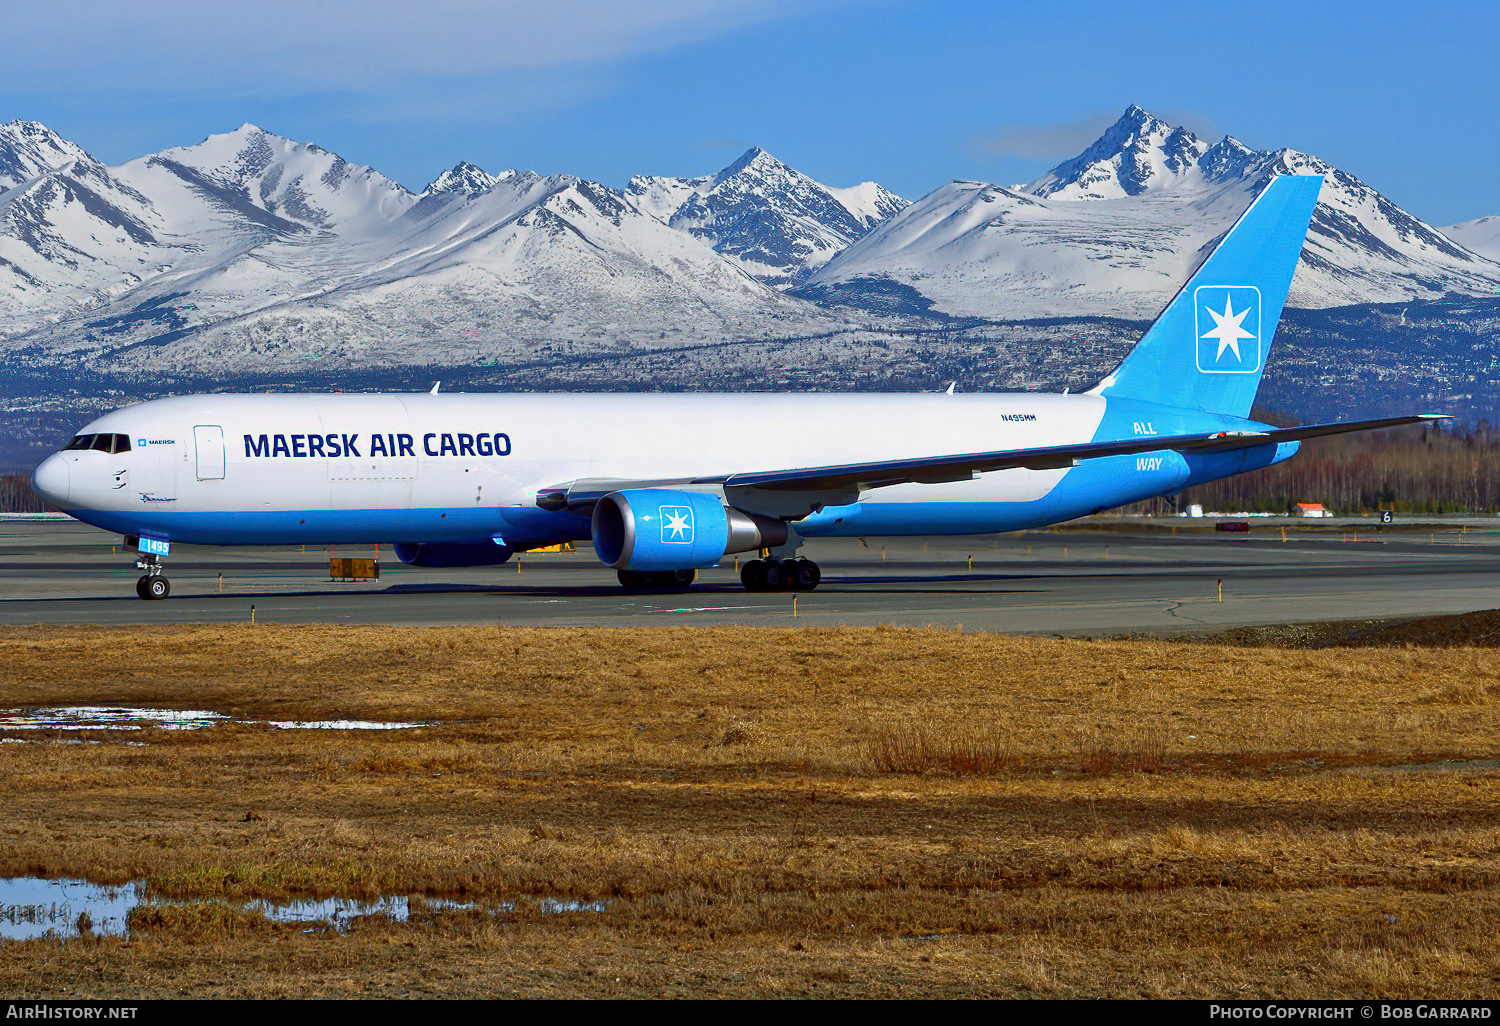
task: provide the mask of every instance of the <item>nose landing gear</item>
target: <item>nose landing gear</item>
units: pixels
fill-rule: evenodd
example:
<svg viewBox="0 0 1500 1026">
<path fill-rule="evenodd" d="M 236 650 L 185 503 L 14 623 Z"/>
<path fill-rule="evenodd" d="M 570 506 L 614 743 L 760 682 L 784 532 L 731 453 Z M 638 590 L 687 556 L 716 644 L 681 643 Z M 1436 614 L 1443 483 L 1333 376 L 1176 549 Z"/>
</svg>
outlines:
<svg viewBox="0 0 1500 1026">
<path fill-rule="evenodd" d="M 137 581 L 136 590 L 138 597 L 144 600 L 155 600 L 167 598 L 170 593 L 170 585 L 168 580 L 163 574 L 159 556 L 144 552 L 136 562 L 136 567 L 144 571 L 144 575 Z"/>
</svg>

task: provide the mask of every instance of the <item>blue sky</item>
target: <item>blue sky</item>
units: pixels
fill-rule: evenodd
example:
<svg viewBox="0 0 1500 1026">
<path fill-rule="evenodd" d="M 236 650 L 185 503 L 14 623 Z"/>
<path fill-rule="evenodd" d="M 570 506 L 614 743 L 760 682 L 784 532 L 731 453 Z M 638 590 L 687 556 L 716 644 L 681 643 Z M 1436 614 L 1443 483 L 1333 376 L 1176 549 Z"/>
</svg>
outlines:
<svg viewBox="0 0 1500 1026">
<path fill-rule="evenodd" d="M 245 121 L 337 152 L 416 189 L 462 158 L 486 167 L 574 173 L 618 187 L 632 174 L 698 175 L 718 169 L 754 143 L 831 186 L 873 179 L 912 199 L 953 178 L 1022 182 L 1074 154 L 1131 102 L 1215 138 L 1227 133 L 1256 148 L 1290 146 L 1330 160 L 1434 225 L 1500 212 L 1500 5 L 1473 3 L 985 3 L 896 0 L 550 0 L 428 0 L 421 4 L 342 0 L 261 0 L 257 4 L 84 0 L 58 5 L 0 0 L 0 120 L 39 119 L 111 164 L 230 129 Z"/>
</svg>

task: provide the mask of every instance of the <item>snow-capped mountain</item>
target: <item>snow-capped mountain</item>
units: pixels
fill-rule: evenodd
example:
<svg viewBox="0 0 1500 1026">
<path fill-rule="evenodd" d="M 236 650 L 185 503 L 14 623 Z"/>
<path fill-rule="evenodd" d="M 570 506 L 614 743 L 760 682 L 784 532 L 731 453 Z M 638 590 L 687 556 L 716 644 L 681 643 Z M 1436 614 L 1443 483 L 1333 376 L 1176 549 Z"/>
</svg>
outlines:
<svg viewBox="0 0 1500 1026">
<path fill-rule="evenodd" d="M 63 139 L 38 123 L 17 121 L 0 127 L 0 317 L 10 330 L 28 327 L 87 302 L 127 290 L 158 266 L 162 249 L 162 221 L 146 197 L 76 145 Z"/>
<path fill-rule="evenodd" d="M 289 359 L 304 367 L 375 366 L 430 362 L 452 365 L 527 362 L 544 353 L 589 355 L 827 329 L 837 323 L 818 309 L 761 285 L 703 244 L 636 210 L 610 189 L 569 176 L 516 175 L 465 201 L 432 211 L 419 204 L 389 228 L 386 237 L 362 247 L 346 247 L 332 258 L 307 253 L 306 279 L 322 274 L 326 286 L 212 324 L 149 356 L 154 365 L 186 370 L 217 360 L 232 366 L 262 368 Z"/>
<path fill-rule="evenodd" d="M 1027 186 L 1026 191 L 1038 196 L 1062 199 L 1115 199 L 1136 195 L 1186 177 L 1210 147 L 1184 128 L 1171 126 L 1132 104 L 1116 123 L 1080 155 L 1062 163 Z"/>
<path fill-rule="evenodd" d="M 1447 226 L 1440 229 L 1443 234 L 1467 249 L 1490 259 L 1500 261 L 1500 215 L 1491 215 Z"/>
<path fill-rule="evenodd" d="M 47 148 L 72 159 L 0 195 L 0 301 L 12 328 L 67 321 L 106 307 L 133 309 L 143 301 L 172 294 L 192 308 L 226 288 L 237 297 L 268 289 L 302 290 L 309 284 L 289 254 L 310 247 L 326 247 L 329 239 L 359 239 L 376 232 L 417 202 L 404 188 L 367 167 L 351 165 L 332 153 L 247 126 L 109 169 L 88 155 L 73 157 L 71 144 Z M 158 302 L 157 315 L 140 321 L 159 321 L 167 309 Z M 115 334 L 132 334 L 113 322 L 106 329 Z"/>
<path fill-rule="evenodd" d="M 624 193 L 636 205 L 673 227 L 704 240 L 721 254 L 733 258 L 760 281 L 778 287 L 794 284 L 907 203 L 873 181 L 847 188 L 830 188 L 791 168 L 756 146 L 718 173 L 696 179 L 638 176 L 631 179 Z"/>
<path fill-rule="evenodd" d="M 1292 293 L 1293 305 L 1327 307 L 1443 295 L 1500 296 L 1500 265 L 1421 223 L 1351 176 L 1296 151 L 1253 151 L 1228 137 L 1212 146 L 1133 107 L 1097 143 L 1025 188 L 953 181 L 909 205 L 874 183 L 830 189 L 755 148 L 717 174 L 694 179 L 636 177 L 623 192 L 571 176 L 508 170 L 495 174 L 461 162 L 416 195 L 375 170 L 249 125 L 110 168 L 34 121 L 0 125 L 0 359 L 13 367 L 77 365 L 133 375 L 267 373 L 422 365 L 517 366 L 639 357 L 641 367 L 667 367 L 653 352 L 758 340 L 736 351 L 747 367 L 776 368 L 784 342 L 811 339 L 805 358 L 831 333 L 858 337 L 869 360 L 893 359 L 886 344 L 935 327 L 921 312 L 1000 319 L 1151 316 L 1274 173 L 1319 173 L 1327 178 Z M 861 381 L 877 383 L 881 369 L 860 364 Z"/>
<path fill-rule="evenodd" d="M 322 149 L 249 126 L 111 168 L 65 146 L 35 147 L 63 163 L 0 195 L 0 293 L 12 332 L 4 347 L 38 357 L 104 358 L 115 368 L 240 370 L 528 359 L 543 348 L 588 351 L 662 347 L 720 337 L 776 337 L 826 329 L 837 321 L 816 307 L 768 288 L 694 237 L 642 212 L 614 190 L 575 178 L 510 171 L 496 177 L 464 164 L 443 175 L 419 197 L 378 173 Z M 41 171 L 28 149 L 7 163 Z"/>
<path fill-rule="evenodd" d="M 75 161 L 92 159 L 82 148 L 66 140 L 38 122 L 17 120 L 0 126 L 0 193 L 48 172 Z"/>
<path fill-rule="evenodd" d="M 494 176 L 470 162 L 462 161 L 433 180 L 420 195 L 424 197 L 450 193 L 460 193 L 470 196 L 476 196 L 487 191 L 501 181 L 513 176 L 518 172 L 508 169 Z"/>
<path fill-rule="evenodd" d="M 1432 298 L 1447 293 L 1500 296 L 1500 264 L 1464 248 L 1400 208 L 1352 175 L 1294 150 L 1253 151 L 1229 136 L 1212 145 L 1133 106 L 1090 147 L 1023 188 L 1010 189 L 979 182 L 951 182 L 920 199 L 857 241 L 812 276 L 804 294 L 862 303 L 862 295 L 906 293 L 909 305 L 954 315 L 1017 319 L 1077 315 L 1151 317 L 1181 284 L 1206 245 L 1228 229 L 1274 174 L 1320 174 L 1326 177 L 1288 303 L 1308 308 Z"/>
</svg>

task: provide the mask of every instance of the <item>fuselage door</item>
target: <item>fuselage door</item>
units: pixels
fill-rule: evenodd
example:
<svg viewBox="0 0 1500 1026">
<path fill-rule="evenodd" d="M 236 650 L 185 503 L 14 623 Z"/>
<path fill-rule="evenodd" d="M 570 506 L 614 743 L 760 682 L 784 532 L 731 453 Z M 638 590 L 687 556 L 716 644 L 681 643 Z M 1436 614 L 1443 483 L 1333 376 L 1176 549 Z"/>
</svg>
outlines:
<svg viewBox="0 0 1500 1026">
<path fill-rule="evenodd" d="M 193 428 L 196 453 L 198 480 L 222 480 L 225 475 L 225 451 L 222 427 L 217 425 L 198 425 Z"/>
</svg>

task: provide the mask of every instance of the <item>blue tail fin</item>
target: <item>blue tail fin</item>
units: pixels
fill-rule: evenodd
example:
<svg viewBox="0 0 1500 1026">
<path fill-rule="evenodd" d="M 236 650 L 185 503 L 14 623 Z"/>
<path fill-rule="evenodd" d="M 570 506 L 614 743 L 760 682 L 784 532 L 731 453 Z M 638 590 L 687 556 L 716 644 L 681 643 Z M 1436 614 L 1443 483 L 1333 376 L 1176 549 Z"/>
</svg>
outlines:
<svg viewBox="0 0 1500 1026">
<path fill-rule="evenodd" d="M 1251 410 L 1322 182 L 1319 176 L 1279 176 L 1272 179 L 1141 338 L 1119 367 L 1093 390 L 1093 394 L 1127 397 L 1171 406 L 1245 417 Z"/>
</svg>

